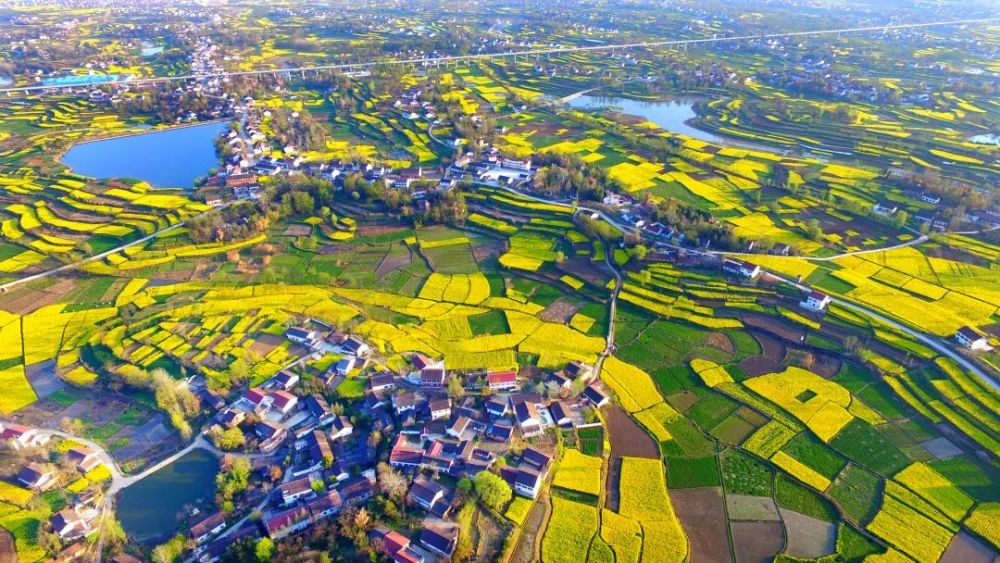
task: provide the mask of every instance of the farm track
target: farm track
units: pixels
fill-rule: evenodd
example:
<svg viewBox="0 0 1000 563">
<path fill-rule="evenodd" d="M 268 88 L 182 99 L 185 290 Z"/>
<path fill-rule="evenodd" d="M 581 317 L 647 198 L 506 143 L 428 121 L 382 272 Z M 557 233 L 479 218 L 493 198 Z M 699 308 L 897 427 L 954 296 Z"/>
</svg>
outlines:
<svg viewBox="0 0 1000 563">
<path fill-rule="evenodd" d="M 110 81 L 81 87 L 122 84 L 140 87 L 189 80 L 206 80 L 227 77 L 304 74 L 308 72 L 333 71 L 351 71 L 368 70 L 379 66 L 416 65 L 428 66 L 473 61 L 523 57 L 533 57 L 592 52 L 612 52 L 619 50 L 650 48 L 686 48 L 690 46 L 710 45 L 742 41 L 873 32 L 894 30 L 991 23 L 1000 20 L 1000 18 L 983 18 L 935 22 L 880 25 L 808 31 L 764 33 L 749 35 L 639 42 L 619 44 L 547 48 L 505 52 L 379 60 L 364 62 L 247 70 L 154 77 L 120 81 Z M 36 85 L 2 88 L 0 93 L 13 94 L 66 89 L 66 85 Z"/>
</svg>

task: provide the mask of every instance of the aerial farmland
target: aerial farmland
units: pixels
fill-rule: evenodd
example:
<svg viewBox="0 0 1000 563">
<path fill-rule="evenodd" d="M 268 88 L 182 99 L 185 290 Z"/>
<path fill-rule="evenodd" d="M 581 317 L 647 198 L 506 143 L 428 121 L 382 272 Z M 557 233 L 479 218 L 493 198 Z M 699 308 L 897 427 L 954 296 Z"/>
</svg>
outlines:
<svg viewBox="0 0 1000 563">
<path fill-rule="evenodd" d="M 0 561 L 225 562 L 343 561 L 658 562 L 993 562 L 1000 554 L 1000 22 L 992 3 L 779 1 L 773 2 L 321 2 L 57 0 L 9 2 L 0 8 Z"/>
</svg>

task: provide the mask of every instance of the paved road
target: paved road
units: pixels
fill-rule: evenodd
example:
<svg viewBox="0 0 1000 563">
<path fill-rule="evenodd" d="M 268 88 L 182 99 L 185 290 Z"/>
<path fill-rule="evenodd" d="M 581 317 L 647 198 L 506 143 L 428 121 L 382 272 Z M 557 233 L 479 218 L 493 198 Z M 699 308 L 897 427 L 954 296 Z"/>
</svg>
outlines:
<svg viewBox="0 0 1000 563">
<path fill-rule="evenodd" d="M 159 236 L 181 227 L 191 220 L 212 214 L 232 205 L 238 202 L 228 202 L 220 206 L 215 207 L 197 215 L 164 228 L 134 241 L 127 243 L 93 256 L 49 270 L 12 281 L 0 285 L 0 292 L 4 292 L 16 286 L 64 272 L 68 272 L 88 263 L 100 260 L 123 250 L 152 240 Z"/>
<path fill-rule="evenodd" d="M 860 250 L 827 256 L 822 257 L 802 256 L 797 256 L 794 258 L 810 261 L 832 261 L 840 258 L 888 251 L 918 245 L 930 240 L 927 235 L 922 235 L 909 241 L 889 246 Z M 733 256 L 761 256 L 761 254 L 723 251 L 702 251 L 703 254 Z"/>
<path fill-rule="evenodd" d="M 866 307 L 841 299 L 831 297 L 833 301 L 855 311 L 887 323 L 928 345 L 940 353 L 952 359 L 977 376 L 986 384 L 995 389 L 1000 389 L 994 378 L 936 337 L 923 333 Z M 506 190 L 539 202 L 558 205 L 575 209 L 578 212 L 584 212 L 596 214 L 623 233 L 634 232 L 634 228 L 624 225 L 601 210 L 580 206 L 576 206 L 570 202 L 553 200 L 525 193 L 512 187 L 502 187 Z M 670 244 L 666 244 L 669 247 L 691 253 L 703 255 L 708 254 L 723 255 L 731 253 L 701 251 Z M 773 278 L 800 289 L 805 289 L 805 287 L 789 279 L 767 272 Z M 883 249 L 869 251 L 875 252 Z"/>
<path fill-rule="evenodd" d="M 872 317 L 893 327 L 909 334 L 940 353 L 947 355 L 968 370 L 973 372 L 985 383 L 995 390 L 1000 391 L 1000 385 L 977 366 L 947 346 L 938 338 L 918 332 L 889 317 L 852 302 L 831 296 L 831 301 L 852 310 Z M 779 275 L 769 272 L 767 276 L 807 292 L 811 288 Z"/>
<path fill-rule="evenodd" d="M 223 452 L 210 443 L 201 432 L 189 445 L 154 465 L 135 475 L 125 475 L 112 455 L 101 445 L 91 440 L 73 435 L 57 429 L 49 428 L 37 428 L 40 433 L 64 438 L 81 444 L 90 449 L 111 472 L 111 486 L 105 491 L 99 526 L 100 531 L 94 561 L 100 563 L 104 545 L 104 524 L 107 518 L 113 514 L 113 502 L 116 495 L 122 490 L 137 483 L 195 449 L 204 449 L 220 457 L 225 454 L 233 455 L 251 460 L 267 459 L 273 457 L 273 453 L 266 454 L 260 453 L 249 454 L 238 452 Z"/>
<path fill-rule="evenodd" d="M 983 18 L 924 23 L 894 24 L 808 31 L 772 33 L 692 39 L 667 40 L 578 47 L 559 47 L 492 53 L 378 60 L 363 62 L 262 69 L 143 78 L 117 82 L 134 86 L 154 85 L 168 82 L 244 76 L 274 75 L 326 71 L 351 71 L 369 69 L 381 65 L 433 65 L 500 58 L 535 57 L 586 52 L 598 52 L 660 47 L 682 47 L 754 40 L 830 35 L 846 33 L 859 33 L 906 29 L 1000 22 L 1000 18 Z M 9 94 L 64 89 L 67 87 L 51 84 L 2 88 L 0 92 Z M 104 85 L 116 83 L 107 81 Z"/>
<path fill-rule="evenodd" d="M 615 347 L 615 336 L 617 304 L 618 298 L 624 282 L 623 276 L 613 262 L 613 248 L 607 247 L 605 253 L 605 261 L 607 266 L 615 277 L 615 286 L 611 294 L 609 312 L 608 331 L 606 339 L 606 349 L 601 353 L 595 366 L 595 374 L 599 377 L 602 372 L 603 363 L 608 356 L 614 353 Z"/>
<path fill-rule="evenodd" d="M 184 448 L 135 475 L 125 475 L 112 455 L 101 445 L 91 440 L 73 435 L 55 428 L 36 428 L 40 433 L 64 438 L 84 445 L 97 455 L 102 464 L 109 468 L 112 476 L 111 485 L 104 494 L 104 500 L 100 518 L 100 530 L 94 562 L 101 563 L 105 538 L 104 524 L 107 518 L 113 514 L 113 502 L 116 495 L 122 490 L 137 483 L 195 449 L 203 449 L 212 453 L 218 457 L 228 454 L 253 461 L 273 458 L 275 453 L 258 453 L 224 452 L 209 442 L 204 432 L 200 432 L 191 443 Z M 288 364 L 284 369 L 289 369 L 307 360 L 307 355 Z M 5 422 L 0 419 L 0 425 Z M 234 528 L 229 528 L 227 534 Z M 288 471 L 286 478 L 290 475 Z"/>
</svg>

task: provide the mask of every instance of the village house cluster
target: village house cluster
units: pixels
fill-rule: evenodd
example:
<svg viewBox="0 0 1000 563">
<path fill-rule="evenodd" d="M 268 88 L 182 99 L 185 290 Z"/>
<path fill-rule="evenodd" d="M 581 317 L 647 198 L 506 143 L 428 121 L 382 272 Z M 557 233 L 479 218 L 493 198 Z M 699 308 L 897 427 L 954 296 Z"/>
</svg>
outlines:
<svg viewBox="0 0 1000 563">
<path fill-rule="evenodd" d="M 380 182 L 387 188 L 406 190 L 417 203 L 432 193 L 448 191 L 462 181 L 470 181 L 489 186 L 518 186 L 528 183 L 533 176 L 531 159 L 522 159 L 505 156 L 495 147 L 483 145 L 479 159 L 471 152 L 459 154 L 451 166 L 440 168 L 413 167 L 396 169 L 372 162 L 334 160 L 330 161 L 311 161 L 303 157 L 299 147 L 289 146 L 274 147 L 262 130 L 261 122 L 272 114 L 270 110 L 259 108 L 252 97 L 246 96 L 235 106 L 234 113 L 241 120 L 240 127 L 225 134 L 225 162 L 218 172 L 210 176 L 199 190 L 199 196 L 209 205 L 220 205 L 227 200 L 258 200 L 261 187 L 258 181 L 261 177 L 301 174 L 330 180 L 336 187 L 342 187 L 347 176 L 357 175 L 372 183 Z M 422 89 L 411 87 L 402 92 L 391 107 L 405 119 L 426 121 L 431 130 L 441 122 L 432 103 L 422 99 Z M 446 142 L 458 152 L 466 142 L 462 139 L 452 138 Z M 482 117 L 474 114 L 471 119 L 477 128 Z M 293 112 L 292 119 L 298 118 L 298 114 Z"/>
<path fill-rule="evenodd" d="M 409 480 L 407 502 L 425 514 L 418 540 L 413 542 L 398 532 L 379 526 L 371 534 L 387 557 L 395 561 L 428 562 L 449 558 L 456 548 L 460 528 L 452 520 L 458 506 L 453 482 L 489 470 L 497 472 L 517 495 L 535 499 L 544 486 L 553 465 L 554 442 L 546 437 L 546 430 L 600 425 L 592 410 L 610 402 L 595 374 L 594 366 L 574 361 L 555 373 L 534 369 L 458 373 L 448 369 L 443 358 L 436 360 L 419 353 L 409 354 L 407 368 L 398 372 L 380 369 L 375 352 L 359 337 L 338 332 L 320 321 L 308 319 L 286 330 L 285 337 L 301 357 L 338 356 L 322 373 L 308 376 L 319 379 L 326 388 L 337 388 L 347 377 L 364 378 L 364 396 L 344 406 L 330 404 L 321 394 L 303 392 L 303 376 L 287 368 L 258 386 L 247 389 L 229 403 L 197 383 L 193 384 L 204 404 L 215 412 L 210 434 L 238 427 L 247 435 L 246 451 L 273 460 L 287 460 L 273 489 L 263 498 L 244 499 L 243 503 L 264 502 L 259 523 L 246 523 L 229 530 L 223 512 L 203 515 L 190 524 L 189 534 L 198 562 L 218 561 L 230 544 L 244 537 L 282 539 L 373 498 L 378 490 L 377 464 L 383 460 Z M 386 458 L 380 458 L 378 444 L 369 438 L 377 432 L 386 446 Z"/>
<path fill-rule="evenodd" d="M 36 494 L 41 494 L 64 486 L 98 470 L 103 465 L 98 455 L 85 446 L 74 444 L 64 449 L 60 448 L 53 458 L 43 448 L 50 443 L 53 437 L 51 432 L 14 423 L 0 423 L 0 439 L 10 450 L 34 452 L 38 455 L 31 455 L 29 461 L 19 468 L 11 479 L 12 484 L 25 488 Z M 104 497 L 99 489 L 89 488 L 74 495 L 69 503 L 50 517 L 47 525 L 63 542 L 71 544 L 65 553 L 71 554 L 80 552 L 83 546 L 72 543 L 95 533 Z"/>
<path fill-rule="evenodd" d="M 377 467 L 381 461 L 404 476 L 408 484 L 407 503 L 425 515 L 417 542 L 379 525 L 370 538 L 393 561 L 430 562 L 448 558 L 456 548 L 460 527 L 452 520 L 459 506 L 454 483 L 484 471 L 495 471 L 518 496 L 537 498 L 554 464 L 555 442 L 552 431 L 601 425 L 593 410 L 610 402 L 591 365 L 573 361 L 557 372 L 533 369 L 462 372 L 448 369 L 445 361 L 412 352 L 405 369 L 390 371 L 380 367 L 378 355 L 360 338 L 337 331 L 320 321 L 307 319 L 286 329 L 285 336 L 298 361 L 257 386 L 239 392 L 229 401 L 210 389 L 200 377 L 186 382 L 212 416 L 203 433 L 207 438 L 235 428 L 247 438 L 241 450 L 222 455 L 222 470 L 227 471 L 238 457 L 246 457 L 274 485 L 256 489 L 228 510 L 196 515 L 186 529 L 194 559 L 205 563 L 219 560 L 232 543 L 242 538 L 282 539 L 373 498 L 379 490 Z M 18 471 L 13 482 L 38 494 L 62 486 L 101 467 L 102 455 L 76 443 L 60 452 L 58 463 L 48 463 L 52 432 L 16 424 L 3 424 L 0 435 L 10 449 L 42 452 Z M 91 487 L 53 515 L 47 524 L 68 546 L 64 552 L 69 560 L 86 552 L 84 538 L 97 532 L 104 505 L 102 490 Z M 331 404 L 316 388 L 335 389 L 348 377 L 364 381 L 363 397 Z M 309 372 L 301 364 L 302 360 L 336 355 L 321 372 Z M 260 519 L 232 521 L 250 510 L 260 510 Z"/>
</svg>

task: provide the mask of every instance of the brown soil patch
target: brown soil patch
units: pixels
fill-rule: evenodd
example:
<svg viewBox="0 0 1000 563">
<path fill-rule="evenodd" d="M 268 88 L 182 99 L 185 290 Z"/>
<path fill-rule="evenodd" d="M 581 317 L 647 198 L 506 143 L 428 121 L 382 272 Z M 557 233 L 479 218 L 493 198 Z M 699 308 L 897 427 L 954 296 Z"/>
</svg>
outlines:
<svg viewBox="0 0 1000 563">
<path fill-rule="evenodd" d="M 603 261 L 597 262 L 593 262 L 588 255 L 576 256 L 569 258 L 560 265 L 560 268 L 579 278 L 599 287 L 604 287 L 610 277 L 606 270 L 606 266 Z"/>
<path fill-rule="evenodd" d="M 498 219 L 518 225 L 525 224 L 529 222 L 530 217 L 507 210 L 503 210 L 472 203 L 469 207 L 470 211 L 474 211 L 493 218 Z"/>
<path fill-rule="evenodd" d="M 765 496 L 739 495 L 729 494 L 726 499 L 728 512 L 731 521 L 781 522 L 781 519 L 775 502 L 771 497 Z"/>
<path fill-rule="evenodd" d="M 191 275 L 192 279 L 211 279 L 220 268 L 222 264 L 207 262 L 200 262 L 196 264 Z"/>
<path fill-rule="evenodd" d="M 700 399 L 700 397 L 689 391 L 684 391 L 666 397 L 666 401 L 673 407 L 681 412 L 685 412 L 695 405 Z"/>
<path fill-rule="evenodd" d="M 737 563 L 769 563 L 782 550 L 784 542 L 784 531 L 782 525 L 777 522 L 732 522 L 731 528 Z"/>
<path fill-rule="evenodd" d="M 992 563 L 996 561 L 994 552 L 979 540 L 965 532 L 961 532 L 954 536 L 947 549 L 940 560 L 940 563 Z"/>
<path fill-rule="evenodd" d="M 263 357 L 282 344 L 285 340 L 281 335 L 261 334 L 250 347 L 251 350 Z"/>
<path fill-rule="evenodd" d="M 794 347 L 787 347 L 784 362 L 790 365 L 798 366 L 807 369 L 811 367 L 815 360 L 815 356 L 811 351 Z"/>
<path fill-rule="evenodd" d="M 398 269 L 409 265 L 412 261 L 412 254 L 408 251 L 407 253 L 395 254 L 388 254 L 380 263 L 375 273 L 377 278 L 380 278 Z"/>
<path fill-rule="evenodd" d="M 11 534 L 6 530 L 0 529 L 0 563 L 17 563 L 18 558 L 16 553 L 14 540 Z"/>
<path fill-rule="evenodd" d="M 33 282 L 25 285 L 19 286 L 7 293 L 2 294 L 0 301 L 2 308 L 11 312 L 21 314 L 28 314 L 42 307 L 55 303 L 75 289 L 77 284 L 75 278 L 57 278 L 55 282 L 37 289 L 31 288 L 39 282 Z"/>
<path fill-rule="evenodd" d="M 692 563 L 722 563 L 730 561 L 730 555 L 726 521 L 721 493 L 717 487 L 691 489 L 670 491 L 670 496 L 675 510 L 690 542 Z"/>
<path fill-rule="evenodd" d="M 936 247 L 930 246 L 922 247 L 922 252 L 925 252 L 929 256 L 946 259 L 954 261 L 964 262 L 989 268 L 989 263 L 983 259 L 977 256 L 959 249 L 946 246 L 940 246 Z"/>
<path fill-rule="evenodd" d="M 474 540 L 474 559 L 478 561 L 491 561 L 496 560 L 506 536 L 503 529 L 492 515 L 480 508 L 475 513 L 473 520 Z"/>
<path fill-rule="evenodd" d="M 650 459 L 658 459 L 660 454 L 659 447 L 647 433 L 637 425 L 633 419 L 623 410 L 615 404 L 604 409 L 604 415 L 610 440 L 612 457 L 638 457 Z"/>
<path fill-rule="evenodd" d="M 728 335 L 718 332 L 712 332 L 707 338 L 705 342 L 707 345 L 727 353 L 732 354 L 736 351 L 735 347 Z"/>
<path fill-rule="evenodd" d="M 752 314 L 745 314 L 741 316 L 744 323 L 750 327 L 755 327 L 772 334 L 780 338 L 793 342 L 801 342 L 805 335 L 804 330 L 782 320 L 774 317 Z"/>
<path fill-rule="evenodd" d="M 187 281 L 195 278 L 194 274 L 198 271 L 195 267 L 190 269 L 183 269 L 168 271 L 159 271 L 155 274 L 155 278 L 159 280 L 165 280 L 177 282 Z M 199 280 L 203 275 L 198 274 Z"/>
<path fill-rule="evenodd" d="M 842 366 L 842 362 L 837 358 L 823 354 L 814 354 L 814 361 L 810 369 L 816 373 L 826 378 L 832 378 L 839 372 Z"/>
<path fill-rule="evenodd" d="M 605 507 L 613 511 L 618 512 L 620 508 L 620 487 L 621 469 L 622 461 L 620 457 L 614 457 L 609 460 L 607 477 L 605 481 L 606 500 Z"/>
<path fill-rule="evenodd" d="M 361 237 L 368 237 L 381 235 L 385 235 L 402 231 L 406 229 L 397 226 L 385 225 L 359 225 L 356 232 L 356 236 Z"/>
<path fill-rule="evenodd" d="M 755 426 L 760 426 L 765 424 L 769 419 L 751 408 L 742 405 L 736 412 L 735 414 Z"/>
<path fill-rule="evenodd" d="M 297 224 L 292 224 L 287 227 L 283 233 L 284 236 L 295 237 L 303 237 L 311 235 L 313 229 L 311 225 Z"/>
<path fill-rule="evenodd" d="M 737 365 L 750 377 L 754 377 L 765 374 L 777 372 L 783 370 L 783 364 L 760 355 L 747 358 Z"/>
<path fill-rule="evenodd" d="M 531 563 L 537 559 L 535 555 L 537 540 L 543 534 L 549 511 L 548 491 L 541 494 L 520 529 L 521 533 L 514 551 L 509 560 L 510 562 L 525 563 Z"/>
<path fill-rule="evenodd" d="M 784 509 L 780 509 L 788 535 L 788 544 L 785 551 L 789 556 L 812 559 L 824 556 L 833 552 L 835 547 L 837 528 L 836 524 L 823 521 L 797 512 Z"/>
<path fill-rule="evenodd" d="M 548 305 L 540 314 L 539 317 L 547 322 L 568 323 L 575 313 L 581 308 L 580 304 L 570 302 L 564 299 L 559 299 Z"/>
<path fill-rule="evenodd" d="M 786 347 L 782 341 L 768 334 L 757 331 L 750 331 L 752 336 L 757 340 L 760 345 L 762 350 L 761 355 L 766 358 L 775 362 L 780 362 L 785 358 L 786 352 Z"/>
<path fill-rule="evenodd" d="M 491 257 L 497 257 L 504 253 L 504 247 L 502 242 L 488 239 L 483 239 L 488 242 L 474 244 L 472 248 L 473 257 L 478 262 L 482 262 Z"/>
<path fill-rule="evenodd" d="M 524 379 L 535 380 L 541 378 L 545 374 L 544 370 L 536 366 L 526 364 L 521 366 L 518 371 L 518 376 Z"/>
</svg>

